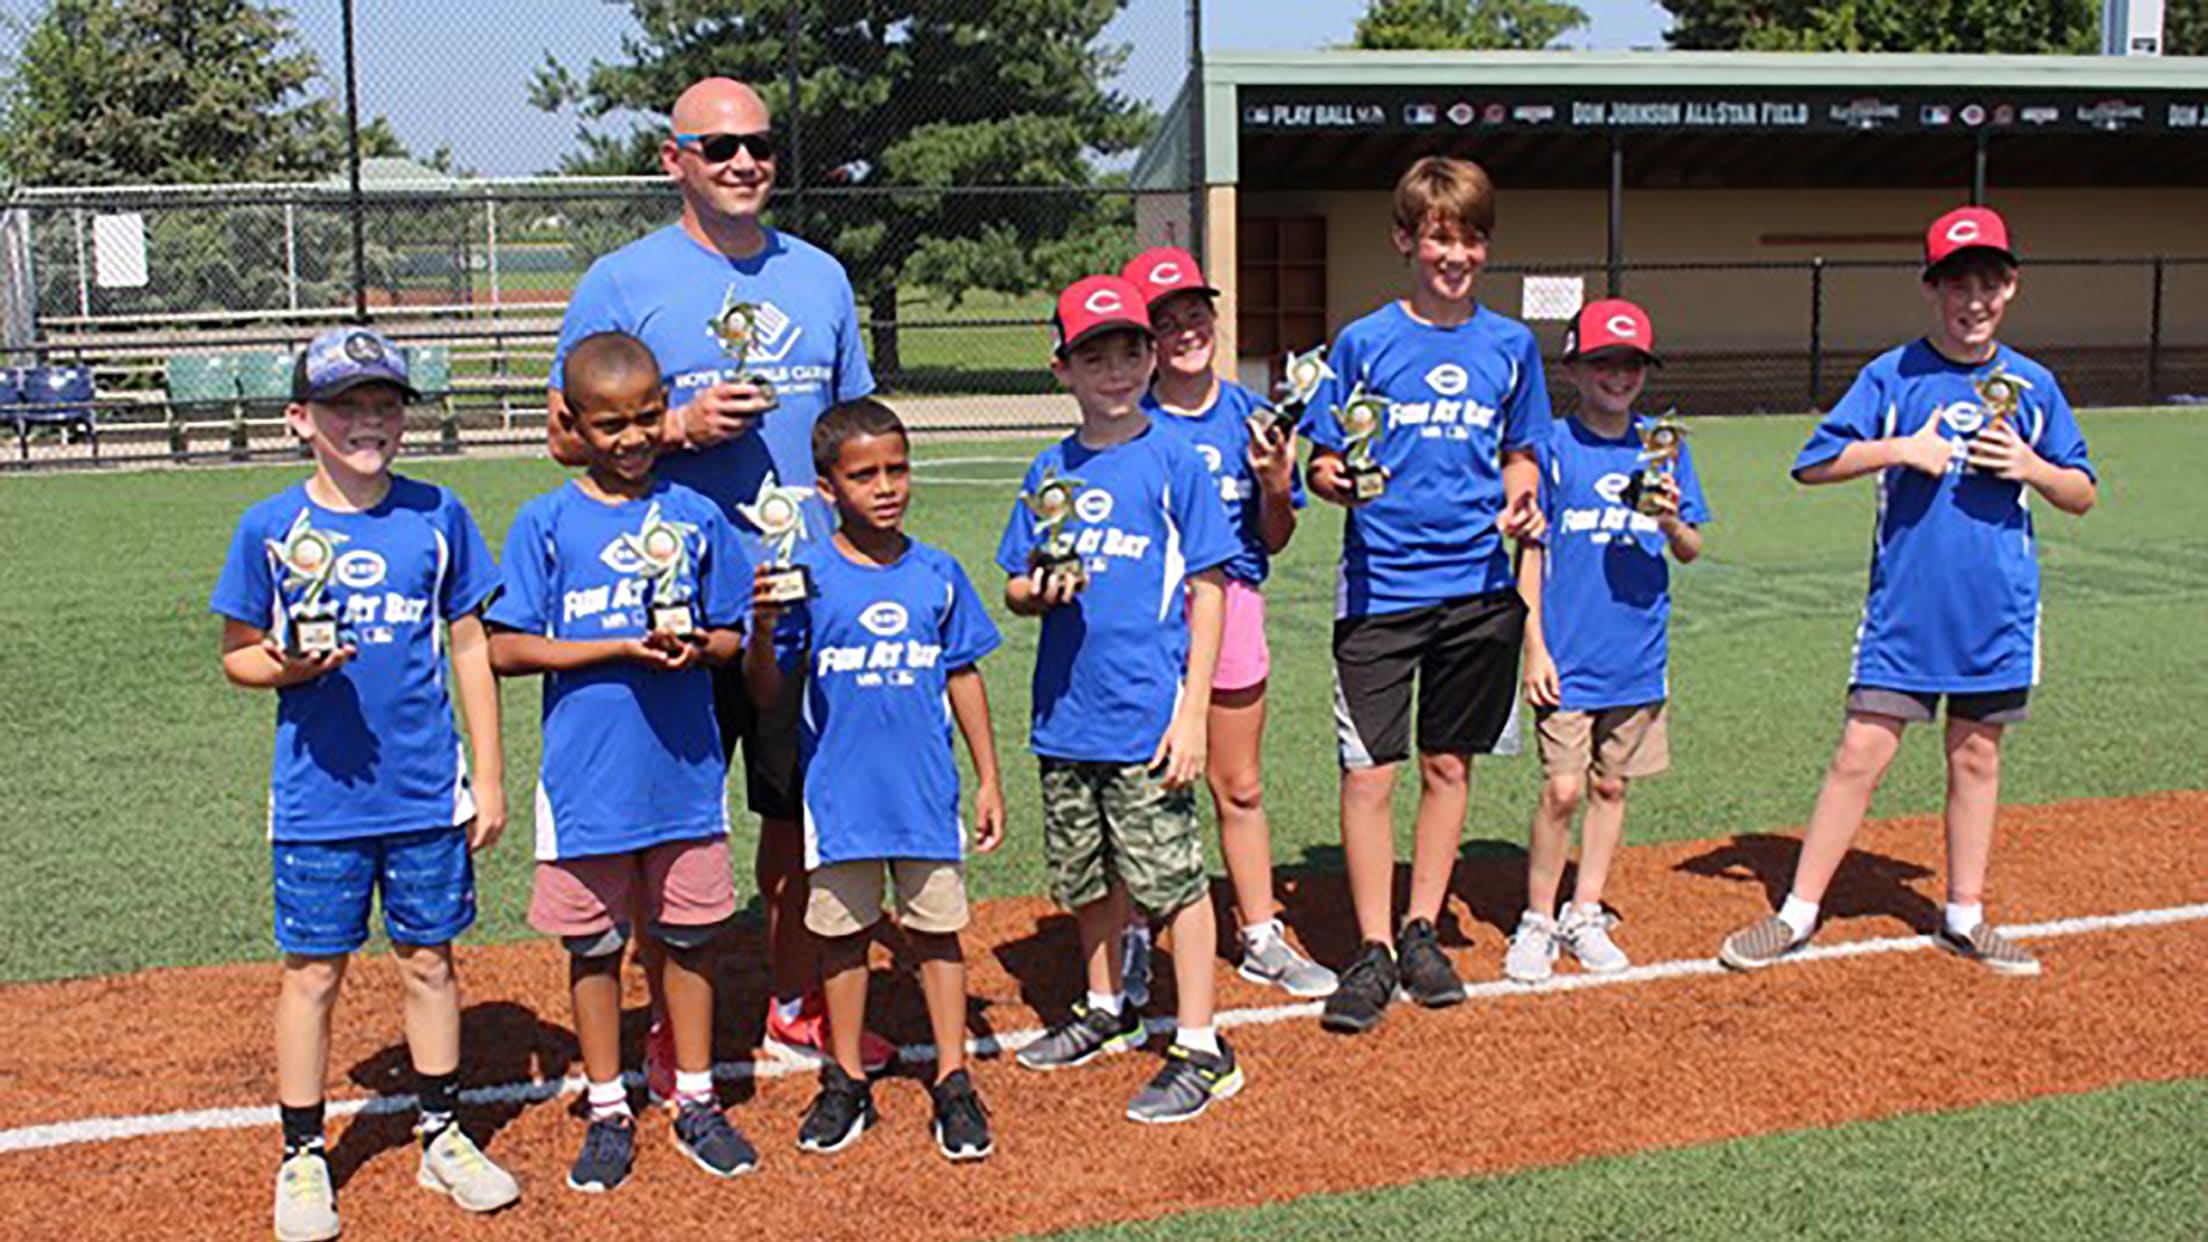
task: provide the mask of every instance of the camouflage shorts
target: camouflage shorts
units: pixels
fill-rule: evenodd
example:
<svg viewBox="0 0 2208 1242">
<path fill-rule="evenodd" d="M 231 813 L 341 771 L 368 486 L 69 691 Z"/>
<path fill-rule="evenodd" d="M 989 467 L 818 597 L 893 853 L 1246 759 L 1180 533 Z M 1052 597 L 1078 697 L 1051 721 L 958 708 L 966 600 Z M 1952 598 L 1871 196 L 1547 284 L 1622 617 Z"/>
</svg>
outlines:
<svg viewBox="0 0 2208 1242">
<path fill-rule="evenodd" d="M 1171 791 L 1143 765 L 1041 759 L 1045 854 L 1054 901 L 1071 910 L 1104 898 L 1113 879 L 1122 881 L 1135 905 L 1153 915 L 1168 915 L 1196 901 L 1208 886 L 1193 786 Z"/>
</svg>

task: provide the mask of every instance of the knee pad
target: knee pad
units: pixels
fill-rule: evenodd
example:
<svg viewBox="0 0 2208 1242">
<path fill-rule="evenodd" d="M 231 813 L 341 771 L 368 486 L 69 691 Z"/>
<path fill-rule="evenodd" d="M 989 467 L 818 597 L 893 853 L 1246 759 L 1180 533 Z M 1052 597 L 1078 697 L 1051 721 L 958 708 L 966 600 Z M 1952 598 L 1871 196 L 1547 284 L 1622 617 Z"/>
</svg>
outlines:
<svg viewBox="0 0 2208 1242">
<path fill-rule="evenodd" d="M 655 920 L 651 926 L 652 936 L 671 949 L 683 952 L 690 952 L 704 948 L 716 938 L 727 925 L 726 919 L 707 924 L 670 924 Z"/>
<path fill-rule="evenodd" d="M 562 936 L 562 943 L 567 952 L 577 957 L 593 959 L 619 955 L 625 947 L 629 938 L 628 927 L 617 923 L 602 931 L 583 935 Z"/>
</svg>

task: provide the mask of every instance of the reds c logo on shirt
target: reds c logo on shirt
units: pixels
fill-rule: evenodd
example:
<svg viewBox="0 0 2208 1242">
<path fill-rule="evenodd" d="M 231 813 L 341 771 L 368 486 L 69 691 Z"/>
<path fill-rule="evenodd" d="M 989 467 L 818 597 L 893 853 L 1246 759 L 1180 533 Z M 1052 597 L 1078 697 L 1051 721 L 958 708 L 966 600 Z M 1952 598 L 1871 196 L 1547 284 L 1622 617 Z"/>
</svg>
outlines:
<svg viewBox="0 0 2208 1242">
<path fill-rule="evenodd" d="M 1118 313 L 1123 309 L 1121 300 L 1116 292 L 1110 289 L 1099 289 L 1090 295 L 1083 305 L 1086 310 L 1094 314 Z"/>
<path fill-rule="evenodd" d="M 335 576 L 338 581 L 353 589 L 367 589 L 383 584 L 387 573 L 387 564 L 381 555 L 371 550 L 359 549 L 339 555 L 335 565 Z"/>
<path fill-rule="evenodd" d="M 1086 523 L 1099 524 L 1109 519 L 1113 508 L 1113 500 L 1110 493 L 1101 489 L 1091 488 L 1081 493 L 1075 502 L 1075 513 Z"/>
<path fill-rule="evenodd" d="M 1983 411 L 1978 404 L 1968 401 L 1960 401 L 1938 407 L 1934 416 L 1959 435 L 1970 436 L 1977 432 L 1985 421 Z"/>
<path fill-rule="evenodd" d="M 858 619 L 864 628 L 880 637 L 888 637 L 901 633 L 906 629 L 909 618 L 906 608 L 894 601 L 885 601 L 875 603 L 862 612 Z"/>
<path fill-rule="evenodd" d="M 1433 391 L 1445 397 L 1454 397 L 1462 394 L 1468 386 L 1469 376 L 1463 367 L 1453 363 L 1444 363 L 1433 368 L 1425 375 L 1425 381 Z"/>
</svg>

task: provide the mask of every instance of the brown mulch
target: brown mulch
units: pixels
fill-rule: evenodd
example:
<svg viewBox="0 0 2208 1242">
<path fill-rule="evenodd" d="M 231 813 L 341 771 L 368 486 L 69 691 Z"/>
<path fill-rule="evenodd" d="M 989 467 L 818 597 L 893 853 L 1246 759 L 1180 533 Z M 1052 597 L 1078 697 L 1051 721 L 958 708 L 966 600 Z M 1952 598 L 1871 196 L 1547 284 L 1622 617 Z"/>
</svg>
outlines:
<svg viewBox="0 0 2208 1242">
<path fill-rule="evenodd" d="M 1138 1128 L 1119 1113 L 1156 1061 L 1137 1055 L 1046 1078 L 994 1060 L 976 1066 L 999 1133 L 998 1156 L 981 1166 L 951 1168 L 932 1151 L 921 1080 L 901 1077 L 876 1087 L 884 1125 L 838 1158 L 802 1156 L 792 1144 L 812 1084 L 799 1075 L 723 1085 L 734 1118 L 765 1153 L 758 1174 L 722 1184 L 689 1167 L 648 1119 L 633 1182 L 613 1197 L 579 1197 L 559 1185 L 581 1131 L 566 1102 L 474 1111 L 470 1128 L 526 1183 L 525 1201 L 491 1221 L 455 1222 L 452 1207 L 414 1188 L 406 1118 L 378 1116 L 332 1126 L 348 1238 L 430 1237 L 467 1224 L 469 1237 L 646 1237 L 716 1223 L 793 1238 L 981 1238 L 1465 1174 L 2208 1073 L 2195 968 L 2202 929 L 2188 923 L 2040 941 L 2046 977 L 2003 980 L 1936 953 L 1895 954 L 1787 967 L 1754 978 L 1696 977 L 1484 1000 L 1438 1014 L 1401 1007 L 1370 1037 L 1328 1037 L 1309 1018 L 1232 1030 L 1251 1085 L 1191 1126 Z M 272 969 L 248 964 L 0 988 L 9 1055 L 0 1060 L 0 1127 L 267 1101 Z M 264 1236 L 276 1136 L 266 1126 L 0 1155 L 9 1201 L 0 1237 Z M 2004 809 L 1991 904 L 1999 922 L 2019 923 L 2194 903 L 2208 893 L 2208 792 Z M 1789 836 L 1629 848 L 1612 878 L 1621 942 L 1642 963 L 1709 957 L 1723 932 L 1767 910 L 1784 886 L 1795 848 Z M 469 1084 L 506 1083 L 564 1074 L 573 1060 L 559 955 L 546 944 L 464 948 Z M 984 903 L 969 936 L 975 1033 L 1019 1031 L 1062 1013 L 1076 986 L 1071 920 L 1036 901 Z M 1928 930 L 1937 919 L 1941 849 L 1937 821 L 1912 818 L 1869 826 L 1830 901 L 1820 944 Z M 333 1098 L 408 1089 L 393 975 L 382 962 L 358 963 L 333 1047 Z M 1523 860 L 1491 854 L 1461 864 L 1444 939 L 1470 979 L 1497 978 L 1504 928 L 1515 920 Z M 1288 922 L 1323 961 L 1347 957 L 1351 930 L 1339 876 L 1285 877 Z M 754 941 L 737 938 L 729 955 L 718 1056 L 742 1057 L 757 1033 L 761 986 Z M 878 1027 L 907 1043 L 927 1039 L 915 989 L 878 950 Z M 1283 1002 L 1221 969 L 1221 1005 L 1249 1009 Z"/>
</svg>

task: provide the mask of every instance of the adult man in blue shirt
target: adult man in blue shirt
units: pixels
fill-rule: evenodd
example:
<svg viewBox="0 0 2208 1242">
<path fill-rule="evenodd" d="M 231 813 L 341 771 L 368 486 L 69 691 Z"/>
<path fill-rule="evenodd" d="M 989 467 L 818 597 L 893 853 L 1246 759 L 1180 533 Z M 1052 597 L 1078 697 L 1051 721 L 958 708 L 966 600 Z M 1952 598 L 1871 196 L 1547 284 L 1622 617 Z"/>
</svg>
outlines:
<svg viewBox="0 0 2208 1242">
<path fill-rule="evenodd" d="M 674 103 L 671 133 L 660 145 L 661 166 L 682 196 L 682 219 L 597 260 L 579 283 L 567 311 L 551 372 L 556 385 L 568 347 L 594 333 L 618 329 L 642 339 L 660 361 L 671 407 L 666 426 L 672 449 L 659 463 L 659 474 L 707 495 L 746 531 L 735 507 L 756 497 L 764 481 L 801 482 L 811 477 L 810 436 L 814 422 L 827 406 L 870 394 L 875 384 L 863 350 L 853 294 L 843 268 L 825 252 L 761 222 L 776 176 L 778 152 L 767 107 L 752 88 L 728 78 L 709 78 L 690 85 Z M 797 687 L 779 703 L 755 709 L 738 668 L 715 673 L 715 694 L 722 744 L 730 753 L 742 742 L 749 808 L 762 819 L 755 874 L 766 909 L 773 1004 L 767 1037 L 788 1046 L 824 1048 L 812 946 L 802 926 L 805 900 L 796 727 Z M 580 465 L 580 448 L 552 417 L 547 432 L 554 458 Z M 870 1038 L 869 1063 L 886 1063 L 888 1047 Z M 563 404 L 556 386 L 547 395 L 554 411 Z M 648 1056 L 648 1076 L 665 1058 Z"/>
</svg>

